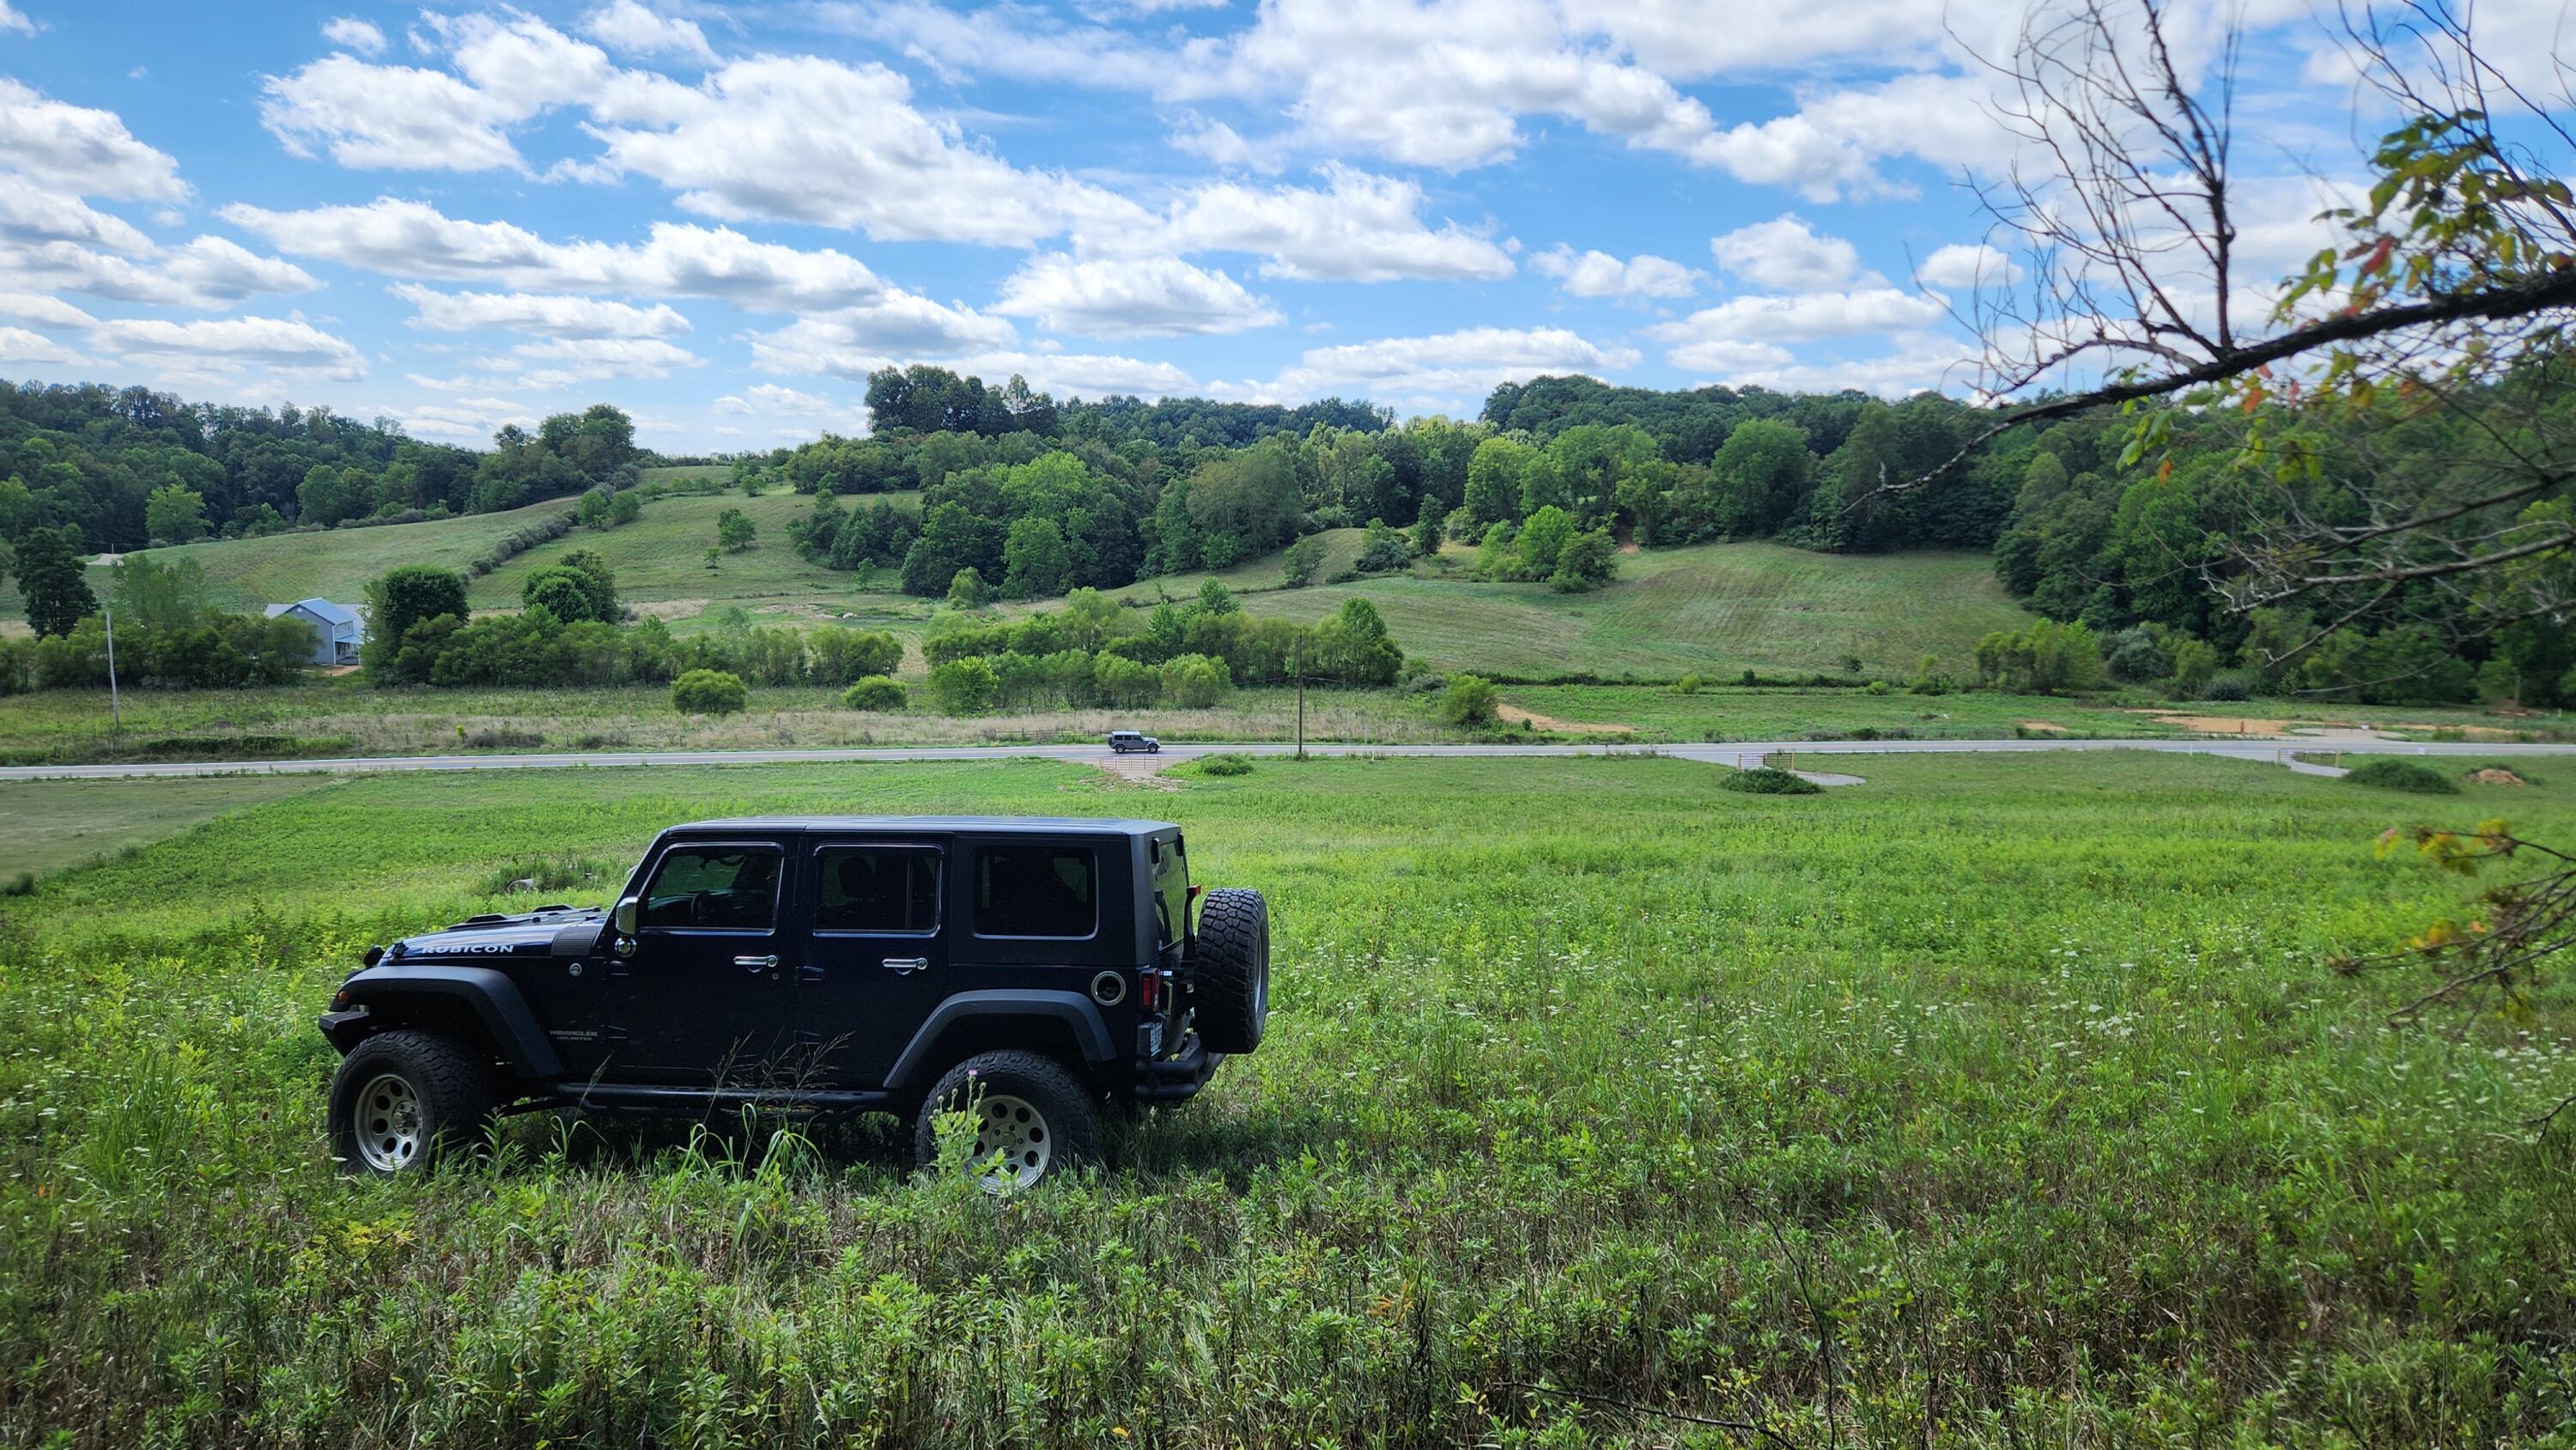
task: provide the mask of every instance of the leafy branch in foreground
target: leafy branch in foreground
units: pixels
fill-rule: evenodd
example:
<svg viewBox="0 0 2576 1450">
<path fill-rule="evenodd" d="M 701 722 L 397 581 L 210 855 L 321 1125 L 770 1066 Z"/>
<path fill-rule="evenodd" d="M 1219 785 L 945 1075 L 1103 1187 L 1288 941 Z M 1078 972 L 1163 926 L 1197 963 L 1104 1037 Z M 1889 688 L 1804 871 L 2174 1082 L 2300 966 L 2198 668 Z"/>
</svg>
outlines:
<svg viewBox="0 0 2576 1450">
<path fill-rule="evenodd" d="M 2393 1014 L 2400 1022 L 2417 1022 L 2434 1009 L 2490 1000 L 2498 1013 L 2516 1024 L 2535 1020 L 2531 996 L 2576 943 L 2576 857 L 2513 835 L 2506 820 L 2491 819 L 2466 832 L 2434 827 L 2392 828 L 2379 838 L 2378 853 L 2383 860 L 2411 841 L 2420 859 L 2438 868 L 2468 877 L 2495 863 L 2538 860 L 2542 866 L 2537 875 L 2488 887 L 2474 898 L 2478 911 L 2466 920 L 2440 917 L 2392 952 L 2339 959 L 2333 965 L 2346 972 L 2419 963 L 2433 971 L 2438 983 Z M 2532 1121 L 2544 1128 L 2576 1101 L 2572 1092 Z"/>
</svg>

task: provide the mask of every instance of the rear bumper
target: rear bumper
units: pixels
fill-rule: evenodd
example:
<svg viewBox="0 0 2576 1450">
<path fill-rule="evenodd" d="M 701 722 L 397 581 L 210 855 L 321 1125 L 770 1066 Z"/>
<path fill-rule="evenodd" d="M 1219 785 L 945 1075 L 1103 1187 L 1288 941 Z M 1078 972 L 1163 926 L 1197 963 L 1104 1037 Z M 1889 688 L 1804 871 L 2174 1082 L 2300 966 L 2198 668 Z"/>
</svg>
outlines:
<svg viewBox="0 0 2576 1450">
<path fill-rule="evenodd" d="M 1150 1060 L 1140 1063 L 1133 1091 L 1136 1100 L 1149 1103 L 1179 1102 L 1196 1095 L 1223 1060 L 1224 1055 L 1208 1052 L 1194 1034 L 1186 1040 L 1183 1052 L 1174 1058 Z"/>
</svg>

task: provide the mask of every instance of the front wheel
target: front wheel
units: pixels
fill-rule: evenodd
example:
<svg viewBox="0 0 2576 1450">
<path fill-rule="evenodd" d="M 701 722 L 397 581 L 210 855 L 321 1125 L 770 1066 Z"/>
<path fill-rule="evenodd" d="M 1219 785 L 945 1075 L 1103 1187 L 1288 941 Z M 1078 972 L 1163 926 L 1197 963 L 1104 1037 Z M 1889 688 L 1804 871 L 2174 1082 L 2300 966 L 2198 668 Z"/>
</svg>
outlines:
<svg viewBox="0 0 2576 1450">
<path fill-rule="evenodd" d="M 421 1173 L 444 1154 L 468 1150 L 481 1135 L 496 1105 L 497 1093 L 489 1067 L 464 1044 L 451 1037 L 419 1031 L 393 1031 L 365 1039 L 341 1061 L 330 1088 L 328 1132 L 332 1153 L 346 1173 L 393 1178 Z"/>
<path fill-rule="evenodd" d="M 1005 1050 L 977 1054 L 952 1067 L 933 1087 L 918 1114 L 915 1127 L 917 1160 L 923 1168 L 936 1164 L 939 1154 L 937 1123 L 943 1112 L 969 1113 L 975 1136 L 972 1160 L 987 1191 L 1029 1188 L 1051 1175 L 1100 1159 L 1101 1129 L 1098 1112 L 1082 1085 L 1058 1063 L 1027 1051 Z"/>
</svg>

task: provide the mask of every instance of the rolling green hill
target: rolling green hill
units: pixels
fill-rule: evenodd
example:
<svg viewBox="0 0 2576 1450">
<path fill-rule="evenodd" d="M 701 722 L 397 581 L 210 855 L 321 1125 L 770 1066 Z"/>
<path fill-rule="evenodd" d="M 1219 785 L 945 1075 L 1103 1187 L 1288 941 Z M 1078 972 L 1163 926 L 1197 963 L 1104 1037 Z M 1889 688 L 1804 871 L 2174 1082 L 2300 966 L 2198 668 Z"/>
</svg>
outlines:
<svg viewBox="0 0 2576 1450">
<path fill-rule="evenodd" d="M 602 533 L 579 531 L 562 541 L 529 551 L 469 585 L 469 601 L 477 610 L 515 607 L 524 578 L 573 546 L 597 550 L 614 569 L 621 598 L 682 625 L 709 609 L 729 604 L 796 617 L 894 614 L 906 618 L 927 612 L 927 603 L 895 595 L 896 571 L 877 570 L 863 589 L 855 575 L 810 563 L 796 554 L 789 541 L 788 524 L 812 511 L 813 498 L 783 491 L 749 498 L 737 493 L 667 497 L 650 502 L 637 522 Z M 728 508 L 741 508 L 757 527 L 757 542 L 750 551 L 722 556 L 713 572 L 707 568 L 703 553 L 714 542 L 717 517 Z M 846 499 L 859 508 L 872 508 L 881 496 L 906 509 L 915 505 L 917 495 L 907 493 Z"/>
<path fill-rule="evenodd" d="M 1872 674 L 1909 677 L 1927 654 L 1959 668 L 1981 635 L 2031 618 L 2002 591 L 1984 554 L 1823 555 L 1763 542 L 1623 553 L 1618 580 L 1593 594 L 1560 595 L 1542 584 L 1486 583 L 1466 578 L 1473 552 L 1459 545 L 1408 573 L 1288 590 L 1278 553 L 1217 573 L 1253 614 L 1317 621 L 1354 595 L 1373 601 L 1406 651 L 1441 670 L 1472 670 L 1522 678 L 1586 673 L 1664 679 L 1695 671 L 1714 681 L 1752 667 L 1767 674 L 1839 671 L 1852 655 Z M 688 633 L 718 608 L 741 606 L 763 622 L 843 621 L 916 639 L 937 603 L 896 594 L 894 570 L 878 570 L 866 581 L 801 560 L 788 544 L 788 524 L 811 509 L 810 498 L 782 491 L 749 498 L 734 492 L 653 499 L 638 522 L 604 532 L 582 530 L 522 554 L 468 586 L 476 610 L 515 608 L 523 579 L 572 547 L 595 549 L 610 561 L 624 600 Z M 462 569 L 511 531 L 571 507 L 560 499 L 507 513 L 415 524 L 202 543 L 161 553 L 196 559 L 225 604 L 244 608 L 317 594 L 355 604 L 368 581 L 398 564 L 427 563 Z M 755 548 L 705 565 L 718 514 L 730 507 L 746 510 L 759 530 Z M 1144 581 L 1116 592 L 1135 603 L 1194 594 L 1205 574 Z M 1327 532 L 1320 579 L 1348 571 L 1358 555 L 1360 530 Z M 20 624 L 15 595 L 0 598 L 10 624 Z M 93 569 L 93 588 L 106 591 L 106 570 Z M 1052 606 L 1041 600 L 1002 613 Z"/>
<path fill-rule="evenodd" d="M 860 589 L 854 576 L 807 563 L 789 545 L 787 524 L 811 510 L 812 499 L 784 491 L 751 498 L 735 493 L 653 499 L 635 523 L 603 532 L 582 529 L 516 557 L 491 574 L 469 582 L 469 602 L 478 610 L 516 607 L 524 577 L 571 548 L 590 548 L 605 556 L 617 574 L 621 595 L 683 626 L 708 608 L 731 604 L 811 618 L 823 613 L 914 618 L 927 612 L 926 604 L 893 596 L 893 571 L 879 571 L 871 589 Z M 368 582 L 400 564 L 427 564 L 462 570 L 514 530 L 573 509 L 573 500 L 557 499 L 511 511 L 418 523 L 207 542 L 153 551 L 162 560 L 193 559 L 204 570 L 217 603 L 237 610 L 316 596 L 358 605 Z M 742 508 L 758 527 L 758 544 L 744 553 L 725 556 L 711 573 L 702 555 L 714 538 L 716 517 L 726 508 Z M 23 604 L 14 590 L 0 591 L 0 617 L 23 632 Z M 104 598 L 112 585 L 107 567 L 91 566 L 92 589 Z M 908 508 L 916 494 L 885 495 Z"/>
<path fill-rule="evenodd" d="M 1857 656 L 1869 674 L 1910 677 L 1927 654 L 1961 666 L 1983 633 L 2022 626 L 2031 618 L 1997 583 L 1988 555 L 1966 552 L 1915 552 L 1879 555 L 1826 555 L 1768 543 L 1734 543 L 1622 554 L 1617 581 L 1594 593 L 1567 595 L 1540 584 L 1476 582 L 1465 577 L 1473 551 L 1457 546 L 1411 572 L 1286 591 L 1276 555 L 1216 575 L 1242 594 L 1248 612 L 1313 622 L 1355 595 L 1371 600 L 1408 653 L 1442 670 L 1479 670 L 1520 678 L 1580 673 L 1668 678 L 1695 671 L 1716 680 L 1748 668 L 1773 673 L 1843 672 L 1846 656 Z M 1360 530 L 1329 533 L 1322 579 L 1348 569 L 1357 552 Z M 1205 575 L 1160 581 L 1174 596 L 1187 596 Z M 1151 580 L 1125 593 L 1151 597 Z"/>
</svg>

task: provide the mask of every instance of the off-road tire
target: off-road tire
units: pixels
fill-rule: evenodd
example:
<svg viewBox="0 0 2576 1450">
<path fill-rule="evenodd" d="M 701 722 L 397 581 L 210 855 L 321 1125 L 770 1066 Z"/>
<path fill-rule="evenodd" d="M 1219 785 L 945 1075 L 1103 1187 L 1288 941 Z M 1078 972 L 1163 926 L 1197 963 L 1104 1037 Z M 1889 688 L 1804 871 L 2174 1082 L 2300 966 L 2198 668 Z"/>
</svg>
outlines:
<svg viewBox="0 0 2576 1450">
<path fill-rule="evenodd" d="M 921 1167 L 933 1166 L 939 1156 L 935 1119 L 952 1106 L 974 1110 L 981 1101 L 997 1098 L 1015 1099 L 1032 1110 L 1043 1133 L 1044 1155 L 1038 1174 L 1021 1188 L 1102 1158 L 1102 1131 L 1099 1111 L 1086 1088 L 1060 1064 L 1039 1054 L 1020 1050 L 999 1050 L 977 1054 L 958 1063 L 938 1080 L 914 1116 L 916 1160 Z"/>
<path fill-rule="evenodd" d="M 1200 913 L 1192 971 L 1192 996 L 1197 1034 L 1207 1051 L 1228 1054 L 1252 1053 L 1260 1044 L 1266 1027 L 1270 942 L 1266 900 L 1258 890 L 1221 888 L 1207 891 Z"/>
<path fill-rule="evenodd" d="M 469 1151 L 481 1138 L 500 1096 L 493 1072 L 481 1056 L 457 1039 L 435 1033 L 403 1030 L 368 1037 L 342 1060 L 329 1090 L 328 1131 L 331 1153 L 343 1171 L 357 1176 L 406 1177 L 423 1172 L 443 1156 Z M 388 1078 L 407 1087 L 414 1112 L 409 1140 L 386 1119 L 375 1117 L 361 1096 L 400 1097 L 395 1092 L 370 1093 Z"/>
</svg>

